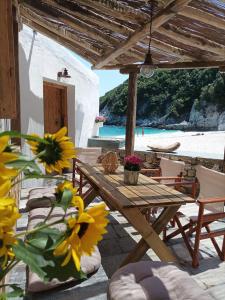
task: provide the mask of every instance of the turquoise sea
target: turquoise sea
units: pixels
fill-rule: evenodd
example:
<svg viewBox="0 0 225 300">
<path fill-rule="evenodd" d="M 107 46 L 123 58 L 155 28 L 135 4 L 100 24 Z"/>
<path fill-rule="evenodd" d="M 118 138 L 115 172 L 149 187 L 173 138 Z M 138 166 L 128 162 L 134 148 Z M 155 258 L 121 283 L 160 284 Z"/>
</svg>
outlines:
<svg viewBox="0 0 225 300">
<path fill-rule="evenodd" d="M 125 134 L 125 127 L 123 126 L 104 126 L 99 128 L 99 136 L 103 137 L 114 136 L 124 136 Z M 146 135 L 157 134 L 165 134 L 175 132 L 177 132 L 177 130 L 169 130 L 161 129 L 146 127 L 136 127 L 136 134 L 141 136 L 142 134 Z"/>
</svg>

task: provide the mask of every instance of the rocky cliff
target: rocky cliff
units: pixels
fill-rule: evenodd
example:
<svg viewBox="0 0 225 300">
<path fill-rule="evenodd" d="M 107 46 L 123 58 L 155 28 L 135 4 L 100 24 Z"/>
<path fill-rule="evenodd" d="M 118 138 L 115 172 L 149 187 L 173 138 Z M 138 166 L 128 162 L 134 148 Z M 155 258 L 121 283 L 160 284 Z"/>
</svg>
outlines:
<svg viewBox="0 0 225 300">
<path fill-rule="evenodd" d="M 225 89 L 224 80 L 220 73 L 215 70 L 193 70 L 183 71 L 158 71 L 152 78 L 148 79 L 141 77 L 138 79 L 137 100 L 137 125 L 142 126 L 163 127 L 168 128 L 212 130 L 225 130 Z M 120 125 L 124 125 L 126 121 L 126 108 L 128 88 L 128 83 L 126 80 L 124 83 L 111 91 L 101 98 L 100 103 L 100 107 L 101 113 L 107 117 L 107 124 Z"/>
</svg>

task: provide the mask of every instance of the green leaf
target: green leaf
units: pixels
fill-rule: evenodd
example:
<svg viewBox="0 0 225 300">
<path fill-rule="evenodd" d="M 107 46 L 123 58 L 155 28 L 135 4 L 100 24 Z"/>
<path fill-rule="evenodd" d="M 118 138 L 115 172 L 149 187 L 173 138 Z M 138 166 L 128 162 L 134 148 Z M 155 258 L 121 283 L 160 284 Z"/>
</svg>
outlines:
<svg viewBox="0 0 225 300">
<path fill-rule="evenodd" d="M 61 199 L 58 199 L 55 204 L 55 206 L 62 207 L 65 212 L 66 212 L 67 209 L 70 205 L 72 200 L 73 195 L 71 191 L 67 189 L 65 189 L 62 194 L 62 195 Z"/>
<path fill-rule="evenodd" d="M 81 271 L 77 271 L 77 270 L 74 263 L 72 257 L 71 259 L 67 265 L 63 267 L 61 265 L 64 260 L 65 257 L 59 256 L 53 258 L 54 263 L 54 267 L 53 267 L 49 265 L 43 268 L 43 269 L 47 274 L 48 280 L 52 280 L 55 278 L 59 280 L 60 281 L 65 281 L 72 277 L 76 279 L 83 280 L 87 278 L 87 277 L 85 273 Z M 51 257 L 51 252 L 49 254 Z"/>
<path fill-rule="evenodd" d="M 34 162 L 36 161 L 30 160 L 22 159 L 19 159 L 9 162 L 6 164 L 7 166 L 19 169 L 25 168 L 29 168 L 35 171 L 37 175 L 38 174 L 41 174 L 42 172 L 38 165 Z"/>
<path fill-rule="evenodd" d="M 25 173 L 25 177 L 24 180 L 35 179 L 51 179 L 59 181 L 61 181 L 65 180 L 65 177 L 59 176 L 61 177 L 57 176 L 59 177 L 55 176 L 47 175 L 42 174 L 44 175 L 39 174 L 41 175 L 31 172 L 26 174 Z"/>
<path fill-rule="evenodd" d="M 58 241 L 62 239 L 62 237 L 63 233 L 61 232 L 56 228 L 47 227 L 39 230 L 38 231 L 27 235 L 27 242 L 31 245 L 37 248 L 44 250 L 49 250 L 53 249 L 53 247 Z M 40 222 L 39 226 L 44 224 Z"/>
<path fill-rule="evenodd" d="M 48 144 L 50 143 L 46 140 L 42 138 L 30 135 L 19 133 L 21 132 L 13 131 L 5 131 L 1 133 L 0 132 L 0 137 L 5 136 L 15 137 L 19 138 L 23 138 L 27 140 L 35 141 L 47 144 Z"/>
<path fill-rule="evenodd" d="M 0 299 L 2 300 L 13 298 L 22 298 L 24 295 L 24 290 L 15 284 L 3 284 L 5 285 L 1 285 L 0 288 L 6 287 L 10 287 L 13 291 L 7 292 L 0 295 Z"/>
<path fill-rule="evenodd" d="M 65 281 L 72 277 L 81 280 L 86 279 L 86 275 L 81 271 L 77 271 L 72 258 L 68 264 L 64 267 L 61 266 L 65 256 L 60 256 L 58 257 L 54 256 L 53 252 L 57 245 L 63 241 L 65 237 L 64 233 L 61 232 L 55 228 L 46 228 L 39 231 L 41 232 L 32 233 L 27 236 L 29 245 L 33 250 L 41 252 L 45 261 L 48 262 L 46 265 L 41 267 L 41 268 L 45 274 L 44 279 L 46 281 L 50 281 L 54 279 L 58 279 L 60 281 Z"/>
<path fill-rule="evenodd" d="M 46 281 L 46 273 L 47 272 L 43 271 L 43 267 L 45 267 L 49 264 L 53 265 L 53 261 L 46 261 L 43 256 L 41 250 L 39 252 L 36 248 L 25 244 L 22 240 L 18 240 L 17 244 L 13 246 L 13 251 L 17 259 L 21 260 L 26 264 L 28 265 L 31 270 L 32 271 L 38 275 L 43 281 Z"/>
</svg>

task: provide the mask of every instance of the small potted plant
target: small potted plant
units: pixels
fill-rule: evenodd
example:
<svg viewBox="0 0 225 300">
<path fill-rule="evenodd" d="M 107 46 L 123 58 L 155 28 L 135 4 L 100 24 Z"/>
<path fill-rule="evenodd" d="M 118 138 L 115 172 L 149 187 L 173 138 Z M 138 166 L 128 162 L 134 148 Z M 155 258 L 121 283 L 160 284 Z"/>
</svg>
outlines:
<svg viewBox="0 0 225 300">
<path fill-rule="evenodd" d="M 96 122 L 99 126 L 99 127 L 103 126 L 103 124 L 106 120 L 107 119 L 103 116 L 97 116 L 95 119 L 95 124 Z"/>
<path fill-rule="evenodd" d="M 138 181 L 139 172 L 141 168 L 141 166 L 142 160 L 138 157 L 134 155 L 130 155 L 132 156 L 126 156 L 124 160 L 124 182 L 125 184 L 136 185 Z"/>
<path fill-rule="evenodd" d="M 103 124 L 106 120 L 107 119 L 103 116 L 96 116 L 94 125 L 93 129 L 93 133 L 91 134 L 95 137 L 98 137 L 99 135 L 99 128 L 104 126 L 103 125 Z"/>
</svg>

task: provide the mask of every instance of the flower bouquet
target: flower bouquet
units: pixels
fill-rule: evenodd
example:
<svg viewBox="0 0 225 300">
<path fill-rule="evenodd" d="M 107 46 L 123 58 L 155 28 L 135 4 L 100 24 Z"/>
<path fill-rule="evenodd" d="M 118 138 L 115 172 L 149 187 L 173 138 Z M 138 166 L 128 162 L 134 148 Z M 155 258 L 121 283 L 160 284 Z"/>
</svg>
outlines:
<svg viewBox="0 0 225 300">
<path fill-rule="evenodd" d="M 106 120 L 107 119 L 103 116 L 97 116 L 95 119 L 95 123 L 104 123 Z"/>
<path fill-rule="evenodd" d="M 125 184 L 136 185 L 138 181 L 139 173 L 141 166 L 142 160 L 138 157 L 134 155 L 130 155 L 132 156 L 126 156 L 124 160 L 124 182 Z"/>
<path fill-rule="evenodd" d="M 64 127 L 54 134 L 45 134 L 43 138 L 36 135 L 26 135 L 10 131 L 0 133 L 0 252 L 0 282 L 3 282 L 0 286 L 0 299 L 6 299 L 12 297 L 24 296 L 24 292 L 21 288 L 14 284 L 10 286 L 4 283 L 4 278 L 19 262 L 23 262 L 45 282 L 55 279 L 60 281 L 64 281 L 71 277 L 81 279 L 85 278 L 86 275 L 81 271 L 80 261 L 82 254 L 91 255 L 96 244 L 101 240 L 108 222 L 105 204 L 101 203 L 91 208 L 85 208 L 83 200 L 77 193 L 77 189 L 73 187 L 71 182 L 67 181 L 65 177 L 62 173 L 63 168 L 69 168 L 71 159 L 75 157 L 75 149 L 73 143 L 70 138 L 66 136 L 68 130 Z M 46 216 L 45 220 L 38 224 L 33 229 L 17 233 L 15 229 L 17 221 L 21 216 L 15 200 L 11 195 L 11 190 L 22 181 L 30 179 L 38 179 L 40 178 L 52 179 L 57 181 L 57 186 L 55 192 L 56 200 L 52 202 L 52 206 Z M 10 142 L 10 137 L 24 138 L 26 142 L 30 145 L 31 149 L 35 156 L 31 160 L 20 153 L 15 152 Z M 51 219 L 51 215 L 55 207 L 61 207 L 64 212 L 63 216 L 59 220 Z M 43 164 L 48 174 L 55 170 L 59 175 L 58 176 L 46 175 L 39 167 L 39 163 Z M 62 229 L 58 229 L 57 224 L 63 224 Z M 66 214 L 70 207 L 70 215 Z"/>
</svg>

